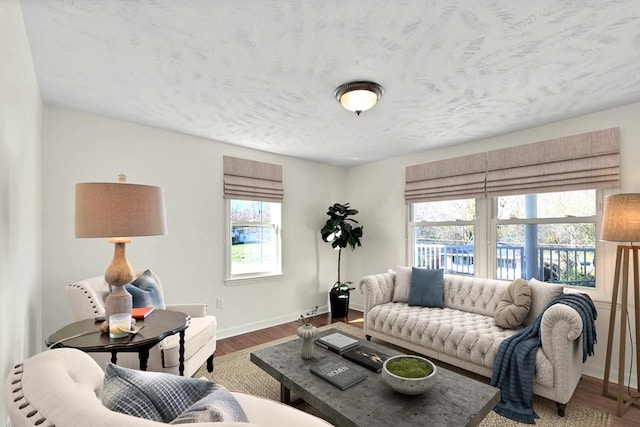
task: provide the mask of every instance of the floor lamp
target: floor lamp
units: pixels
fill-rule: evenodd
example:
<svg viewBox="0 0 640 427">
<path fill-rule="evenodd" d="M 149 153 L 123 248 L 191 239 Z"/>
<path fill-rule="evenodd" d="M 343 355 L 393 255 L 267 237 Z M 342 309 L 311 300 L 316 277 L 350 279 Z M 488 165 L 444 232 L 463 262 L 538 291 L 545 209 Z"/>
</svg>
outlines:
<svg viewBox="0 0 640 427">
<path fill-rule="evenodd" d="M 602 395 L 617 400 L 617 415 L 621 417 L 631 405 L 640 408 L 638 401 L 639 395 L 625 396 L 624 373 L 625 369 L 627 321 L 629 309 L 628 296 L 630 262 L 633 267 L 633 289 L 634 301 L 633 308 L 635 323 L 635 343 L 634 353 L 638 383 L 635 390 L 640 391 L 640 376 L 637 371 L 640 364 L 640 297 L 639 254 L 640 246 L 632 244 L 640 241 L 640 194 L 618 194 L 607 197 L 605 201 L 602 225 L 601 240 L 617 242 L 629 242 L 629 244 L 619 244 L 617 248 L 613 288 L 607 345 L 606 360 Z M 622 285 L 621 292 L 621 311 L 619 333 L 619 350 L 617 387 L 615 395 L 609 392 L 609 384 L 614 333 L 620 284 Z"/>
<path fill-rule="evenodd" d="M 118 183 L 80 183 L 76 185 L 75 237 L 92 238 L 104 237 L 109 238 L 109 242 L 115 244 L 113 260 L 105 272 L 105 281 L 112 287 L 112 291 L 105 300 L 105 316 L 108 320 L 110 315 L 120 313 L 131 313 L 132 305 L 132 296 L 124 287 L 136 277 L 126 258 L 125 245 L 131 242 L 130 237 L 160 235 L 167 234 L 166 220 L 163 189 L 159 187 L 126 183 L 126 176 L 120 174 Z"/>
</svg>

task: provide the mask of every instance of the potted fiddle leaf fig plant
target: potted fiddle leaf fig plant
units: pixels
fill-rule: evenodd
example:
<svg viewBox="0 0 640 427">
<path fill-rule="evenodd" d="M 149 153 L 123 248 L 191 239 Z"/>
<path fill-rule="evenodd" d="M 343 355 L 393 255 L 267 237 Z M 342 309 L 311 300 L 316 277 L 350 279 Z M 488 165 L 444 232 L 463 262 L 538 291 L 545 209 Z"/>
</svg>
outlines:
<svg viewBox="0 0 640 427">
<path fill-rule="evenodd" d="M 332 248 L 338 251 L 338 273 L 337 280 L 332 287 L 330 291 L 330 301 L 332 317 L 341 318 L 347 317 L 349 306 L 349 301 L 350 291 L 356 289 L 350 286 L 352 282 L 343 282 L 341 279 L 341 253 L 343 249 L 349 246 L 353 250 L 361 245 L 360 239 L 363 235 L 363 226 L 357 226 L 358 221 L 350 217 L 359 213 L 359 211 L 351 208 L 349 203 L 341 204 L 336 203 L 329 207 L 327 214 L 330 217 L 320 231 L 323 241 L 331 243 Z"/>
</svg>

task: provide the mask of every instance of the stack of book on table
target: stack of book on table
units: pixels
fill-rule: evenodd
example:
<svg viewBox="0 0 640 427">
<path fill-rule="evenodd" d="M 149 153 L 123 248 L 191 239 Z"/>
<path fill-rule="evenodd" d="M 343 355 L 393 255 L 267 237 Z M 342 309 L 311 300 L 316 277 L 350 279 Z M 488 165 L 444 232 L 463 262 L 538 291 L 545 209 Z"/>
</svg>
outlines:
<svg viewBox="0 0 640 427">
<path fill-rule="evenodd" d="M 132 309 L 132 318 L 142 320 L 147 318 L 154 311 L 154 307 L 138 307 Z"/>
<path fill-rule="evenodd" d="M 389 356 L 366 346 L 361 345 L 359 340 L 340 333 L 333 333 L 316 339 L 315 343 L 320 346 L 341 355 L 345 358 L 366 368 L 378 373 L 382 370 L 382 366 L 384 362 Z M 325 363 L 321 365 L 310 368 L 311 372 L 339 388 L 343 390 L 356 384 L 366 379 L 367 375 L 358 369 L 354 369 L 342 361 L 338 360 Z"/>
<path fill-rule="evenodd" d="M 340 333 L 333 333 L 316 339 L 315 344 L 316 344 L 324 348 L 340 354 L 358 347 L 360 344 L 359 340 Z"/>
</svg>

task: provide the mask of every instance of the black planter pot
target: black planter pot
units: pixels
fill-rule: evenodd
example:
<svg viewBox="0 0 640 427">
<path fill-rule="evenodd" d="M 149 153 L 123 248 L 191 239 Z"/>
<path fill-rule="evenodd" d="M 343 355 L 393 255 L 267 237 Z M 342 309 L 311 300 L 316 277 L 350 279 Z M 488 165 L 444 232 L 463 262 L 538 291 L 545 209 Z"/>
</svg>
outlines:
<svg viewBox="0 0 640 427">
<path fill-rule="evenodd" d="M 332 318 L 346 318 L 348 314 L 349 308 L 349 302 L 350 292 L 346 291 L 330 290 L 330 300 L 331 314 Z"/>
</svg>

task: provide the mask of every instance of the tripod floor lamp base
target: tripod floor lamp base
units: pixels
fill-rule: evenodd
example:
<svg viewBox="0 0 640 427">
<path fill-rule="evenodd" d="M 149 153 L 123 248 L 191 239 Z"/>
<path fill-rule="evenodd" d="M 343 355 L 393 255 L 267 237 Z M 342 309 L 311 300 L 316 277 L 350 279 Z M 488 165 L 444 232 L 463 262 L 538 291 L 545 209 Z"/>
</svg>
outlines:
<svg viewBox="0 0 640 427">
<path fill-rule="evenodd" d="M 640 246 L 632 245 L 619 245 L 617 249 L 611 309 L 610 315 L 605 368 L 602 394 L 617 401 L 616 414 L 621 416 L 632 406 L 640 409 L 640 377 L 636 371 L 638 382 L 635 389 L 639 391 L 634 395 L 628 395 L 624 382 L 627 333 L 627 321 L 629 313 L 628 297 L 629 287 L 629 270 L 631 258 L 633 263 L 633 282 L 635 333 L 635 347 L 633 351 L 636 369 L 640 366 L 640 298 L 639 291 L 640 287 L 639 256 Z M 609 385 L 614 334 L 617 309 L 618 295 L 621 284 L 621 309 L 619 327 L 618 376 L 615 395 L 609 392 Z"/>
</svg>

